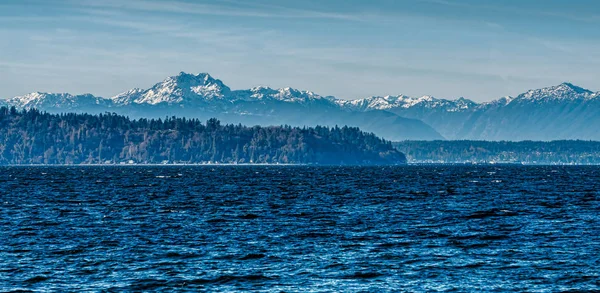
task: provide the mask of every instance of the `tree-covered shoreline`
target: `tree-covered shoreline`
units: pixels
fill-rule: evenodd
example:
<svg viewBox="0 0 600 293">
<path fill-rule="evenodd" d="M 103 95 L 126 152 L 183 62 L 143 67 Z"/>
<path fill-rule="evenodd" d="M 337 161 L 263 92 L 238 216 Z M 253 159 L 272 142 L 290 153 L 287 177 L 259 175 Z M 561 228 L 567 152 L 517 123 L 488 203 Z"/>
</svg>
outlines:
<svg viewBox="0 0 600 293">
<path fill-rule="evenodd" d="M 407 156 L 409 163 L 439 163 L 443 164 L 466 163 L 500 163 L 546 165 L 558 164 L 563 165 L 600 165 L 600 141 L 570 140 L 544 141 L 490 141 L 456 140 L 454 141 L 406 141 L 393 143 L 396 148 Z"/>
<path fill-rule="evenodd" d="M 394 148 L 391 143 L 354 127 L 306 127 L 276 126 L 269 127 L 233 125 L 223 125 L 216 119 L 211 119 L 204 123 L 197 119 L 170 117 L 163 119 L 133 119 L 112 113 L 95 115 L 70 113 L 60 114 L 50 114 L 33 109 L 20 111 L 14 108 L 0 107 L 0 165 L 40 164 L 59 165 L 82 164 L 201 164 L 205 163 L 220 164 L 309 164 L 332 165 L 356 165 L 405 164 L 405 156 Z"/>
</svg>

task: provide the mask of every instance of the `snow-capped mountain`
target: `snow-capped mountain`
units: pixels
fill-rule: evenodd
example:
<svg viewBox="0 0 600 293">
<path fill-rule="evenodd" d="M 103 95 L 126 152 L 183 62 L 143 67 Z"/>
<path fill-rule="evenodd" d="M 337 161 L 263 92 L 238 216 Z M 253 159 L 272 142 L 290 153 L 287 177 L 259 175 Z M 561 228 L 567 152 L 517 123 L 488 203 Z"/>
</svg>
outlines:
<svg viewBox="0 0 600 293">
<path fill-rule="evenodd" d="M 462 98 L 454 100 L 437 99 L 427 96 L 420 98 L 412 98 L 404 96 L 392 97 L 376 97 L 340 103 L 361 111 L 367 111 L 377 109 L 384 109 L 403 117 L 418 119 L 430 125 L 448 139 L 511 140 L 599 139 L 600 131 L 594 130 L 600 127 L 600 93 L 581 88 L 570 83 L 563 83 L 556 86 L 528 91 L 515 97 L 504 97 L 490 102 L 478 103 Z"/>
<path fill-rule="evenodd" d="M 424 96 L 417 98 L 401 95 L 396 96 L 384 96 L 386 97 L 375 96 L 367 98 L 354 100 L 337 100 L 338 104 L 344 107 L 359 111 L 372 110 L 387 110 L 399 108 L 403 108 L 407 109 L 417 107 L 434 109 L 432 108 L 442 108 L 446 111 L 452 112 L 459 111 L 464 111 L 477 106 L 477 103 L 461 97 L 461 98 L 454 100 L 438 99 L 431 96 Z"/>
<path fill-rule="evenodd" d="M 266 87 L 257 87 L 247 90 L 232 90 L 221 81 L 206 73 L 192 74 L 182 72 L 175 76 L 169 77 L 148 89 L 133 89 L 107 99 L 87 95 L 75 96 L 67 94 L 52 94 L 36 93 L 7 100 L 8 105 L 26 109 L 35 108 L 50 112 L 83 112 L 98 113 L 109 111 L 134 117 L 163 118 L 167 116 L 181 116 L 204 119 L 215 117 L 227 123 L 240 123 L 250 125 L 292 125 L 305 126 L 326 125 L 330 126 L 341 125 L 356 126 L 366 131 L 372 132 L 391 140 L 418 139 L 444 139 L 441 135 L 422 121 L 400 117 L 390 112 L 378 110 L 364 112 L 352 111 L 339 106 L 335 97 L 324 97 L 309 91 L 304 91 L 291 88 L 274 89 Z"/>
<path fill-rule="evenodd" d="M 195 75 L 182 72 L 179 75 L 170 77 L 146 90 L 136 88 L 110 98 L 116 107 L 133 104 L 139 104 L 158 105 L 163 103 L 171 105 L 176 104 L 189 105 L 213 103 L 219 100 L 224 102 L 231 103 L 242 101 L 279 101 L 299 103 L 324 99 L 326 98 L 312 92 L 299 90 L 291 88 L 274 89 L 267 87 L 257 87 L 247 90 L 239 90 L 233 91 L 220 80 L 214 78 L 207 73 L 202 73 Z"/>
<path fill-rule="evenodd" d="M 155 105 L 163 103 L 170 104 L 192 104 L 200 102 L 205 102 L 209 100 L 224 99 L 230 96 L 231 89 L 222 83 L 222 81 L 215 79 L 207 73 L 202 73 L 195 75 L 182 72 L 179 75 L 170 77 L 146 90 L 136 89 L 131 90 L 111 98 L 116 106 L 135 104 L 144 104 Z"/>
<path fill-rule="evenodd" d="M 600 101 L 598 94 L 569 83 L 562 83 L 560 85 L 528 91 L 513 98 L 506 98 L 505 103 L 486 103 L 479 106 L 467 117 L 458 137 L 499 140 L 546 140 L 569 139 L 600 140 L 600 111 Z"/>
<path fill-rule="evenodd" d="M 119 94 L 110 98 L 113 104 L 118 105 L 129 105 L 140 99 L 145 90 L 139 88 L 135 88 L 128 91 Z"/>
<path fill-rule="evenodd" d="M 74 95 L 66 93 L 45 93 L 35 92 L 28 94 L 11 98 L 5 102 L 9 105 L 13 105 L 19 108 L 57 109 L 64 111 L 70 111 L 79 112 L 84 109 L 93 108 L 99 108 L 107 106 L 111 103 L 105 99 L 96 97 L 90 94 Z"/>
<path fill-rule="evenodd" d="M 356 126 L 391 140 L 420 139 L 424 140 L 439 139 L 524 140 L 589 139 L 600 140 L 600 106 L 600 93 L 587 90 L 569 83 L 563 83 L 556 86 L 528 91 L 515 97 L 504 97 L 487 103 L 479 103 L 463 98 L 451 100 L 425 96 L 415 98 L 404 95 L 365 98 L 356 100 L 345 100 L 291 88 L 274 89 L 267 87 L 256 87 L 245 90 L 232 90 L 220 80 L 214 78 L 207 73 L 191 74 L 183 72 L 175 76 L 169 77 L 148 89 L 133 89 L 106 99 L 87 94 L 82 95 L 33 93 L 0 102 L 18 108 L 36 108 L 50 112 L 83 112 L 98 113 L 109 111 L 135 118 L 148 117 L 182 116 L 205 119 L 216 117 L 227 123 L 241 123 L 251 125 L 342 125 Z"/>
<path fill-rule="evenodd" d="M 312 101 L 325 99 L 330 97 L 323 97 L 319 95 L 309 91 L 305 91 L 294 89 L 289 87 L 280 89 L 274 89 L 267 87 L 255 87 L 247 91 L 235 91 L 238 93 L 238 97 L 247 100 L 274 100 L 286 102 L 300 103 L 304 103 Z"/>
<path fill-rule="evenodd" d="M 577 100 L 583 100 L 588 99 L 593 97 L 594 93 L 591 91 L 574 85 L 570 83 L 563 83 L 556 86 L 541 89 L 531 90 L 516 97 L 515 100 L 543 101 L 546 102 L 554 100 L 568 100 L 572 101 Z"/>
</svg>

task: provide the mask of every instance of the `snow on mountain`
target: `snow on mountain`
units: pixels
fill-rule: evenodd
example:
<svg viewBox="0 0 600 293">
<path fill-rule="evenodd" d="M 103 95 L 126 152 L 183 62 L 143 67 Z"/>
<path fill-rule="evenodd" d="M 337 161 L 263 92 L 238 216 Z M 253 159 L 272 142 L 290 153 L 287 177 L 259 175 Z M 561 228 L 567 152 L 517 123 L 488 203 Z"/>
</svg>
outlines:
<svg viewBox="0 0 600 293">
<path fill-rule="evenodd" d="M 107 100 L 89 94 L 77 95 L 73 95 L 66 93 L 47 93 L 35 92 L 21 96 L 17 96 L 6 101 L 8 105 L 26 109 L 35 108 L 43 109 L 48 108 L 63 109 L 67 110 L 92 106 L 102 106 L 107 104 Z"/>
<path fill-rule="evenodd" d="M 163 117 L 167 115 L 180 115 L 188 117 L 204 118 L 219 117 L 227 122 L 264 125 L 280 124 L 301 125 L 349 125 L 358 126 L 367 131 L 371 131 L 389 139 L 439 139 L 443 137 L 450 139 L 516 140 L 531 139 L 600 139 L 600 134 L 595 129 L 600 127 L 600 92 L 595 93 L 569 83 L 528 91 L 515 97 L 505 97 L 489 102 L 479 103 L 463 98 L 451 100 L 435 98 L 431 96 L 411 97 L 405 95 L 389 96 L 376 96 L 354 100 L 345 100 L 290 88 L 275 89 L 267 87 L 257 87 L 246 90 L 232 90 L 222 82 L 206 73 L 192 74 L 182 72 L 146 89 L 133 89 L 106 99 L 87 94 L 81 95 L 42 93 L 37 92 L 0 101 L 0 105 L 14 106 L 18 108 L 35 108 L 50 112 L 79 112 L 100 113 L 107 111 L 138 117 Z"/>
<path fill-rule="evenodd" d="M 396 108 L 405 108 L 405 109 L 414 107 L 435 108 L 444 108 L 445 110 L 450 112 L 466 110 L 476 106 L 478 104 L 468 99 L 462 98 L 454 100 L 438 99 L 431 96 L 424 96 L 417 98 L 401 95 L 396 96 L 387 96 L 383 97 L 379 96 L 375 96 L 367 98 L 354 100 L 338 100 L 337 102 L 340 106 L 349 108 L 355 110 L 363 111 L 370 110 L 388 110 Z"/>
<path fill-rule="evenodd" d="M 593 92 L 583 88 L 574 85 L 570 83 L 563 83 L 556 86 L 533 90 L 530 90 L 516 97 L 515 99 L 520 100 L 532 100 L 536 101 L 549 100 L 570 100 L 587 99 L 593 96 L 595 94 Z"/>
<path fill-rule="evenodd" d="M 543 101 L 589 99 L 598 98 L 600 95 L 569 83 L 563 83 L 559 85 L 542 89 L 530 90 L 516 97 L 504 97 L 500 99 L 480 104 L 462 97 L 454 100 L 440 99 L 431 96 L 413 97 L 404 95 L 388 96 L 374 96 L 366 98 L 353 100 L 345 100 L 332 97 L 324 97 L 310 91 L 306 91 L 289 88 L 275 89 L 267 87 L 255 87 L 248 90 L 239 90 L 233 91 L 220 80 L 214 78 L 207 73 L 191 74 L 182 72 L 176 76 L 172 76 L 146 90 L 135 88 L 107 99 L 96 97 L 90 94 L 79 95 L 46 93 L 37 92 L 8 99 L 3 103 L 21 108 L 45 108 L 49 107 L 64 109 L 81 105 L 92 105 L 124 106 L 136 104 L 156 105 L 161 104 L 205 104 L 217 101 L 223 101 L 229 103 L 241 100 L 246 101 L 268 101 L 273 100 L 294 103 L 299 103 L 318 100 L 328 101 L 346 110 L 355 111 L 384 110 L 396 110 L 417 108 L 425 110 L 430 109 L 447 112 L 458 112 L 473 111 L 493 105 L 499 106 L 506 105 L 514 101 Z"/>
<path fill-rule="evenodd" d="M 489 102 L 485 102 L 478 105 L 477 108 L 484 108 L 488 106 L 505 106 L 512 102 L 515 98 L 510 96 L 506 96 L 499 99 L 490 101 Z"/>
<path fill-rule="evenodd" d="M 120 94 L 111 98 L 115 105 L 120 106 L 134 104 L 143 104 L 156 105 L 161 103 L 174 104 L 192 104 L 200 102 L 205 103 L 216 101 L 234 102 L 240 100 L 248 101 L 257 100 L 263 101 L 270 100 L 274 100 L 288 102 L 304 102 L 323 99 L 323 97 L 312 92 L 308 91 L 303 91 L 290 88 L 274 89 L 267 87 L 256 87 L 249 90 L 241 90 L 233 91 L 219 80 L 212 77 L 206 73 L 202 73 L 195 75 L 181 72 L 179 75 L 167 78 L 163 82 L 158 83 L 148 90 L 134 89 Z"/>
<path fill-rule="evenodd" d="M 127 105 L 132 104 L 135 100 L 140 99 L 140 98 L 145 91 L 145 90 L 137 88 L 135 88 L 117 95 L 110 98 L 113 102 L 114 103 L 120 105 Z"/>
<path fill-rule="evenodd" d="M 600 92 L 595 93 L 589 90 L 565 82 L 556 86 L 533 90 L 528 91 L 515 97 L 508 96 L 492 101 L 481 103 L 477 103 L 473 101 L 462 97 L 454 100 L 442 99 L 435 98 L 431 96 L 424 96 L 416 98 L 403 95 L 393 96 L 375 96 L 362 99 L 350 100 L 342 100 L 338 99 L 334 102 L 343 107 L 357 111 L 380 110 L 397 110 L 395 112 L 416 108 L 433 109 L 437 111 L 452 112 L 464 112 L 475 111 L 493 106 L 505 106 L 514 101 L 525 102 L 533 101 L 539 102 L 587 100 L 600 97 Z"/>
<path fill-rule="evenodd" d="M 133 89 L 107 99 L 99 98 L 89 95 L 74 96 L 67 94 L 46 94 L 36 93 L 13 98 L 11 104 L 20 108 L 34 108 L 53 113 L 68 112 L 77 112 L 100 113 L 108 111 L 136 118 L 154 118 L 174 115 L 202 119 L 217 118 L 227 123 L 240 123 L 248 125 L 284 125 L 311 126 L 322 125 L 326 126 L 343 125 L 359 127 L 365 131 L 374 133 L 391 140 L 420 139 L 444 139 L 441 135 L 428 125 L 419 120 L 400 117 L 390 112 L 377 110 L 365 112 L 348 110 L 339 106 L 335 97 L 325 97 L 311 92 L 290 88 L 274 89 L 266 87 L 257 87 L 247 90 L 239 90 L 233 91 L 222 82 L 206 73 L 192 74 L 182 72 L 176 76 L 169 77 L 148 89 Z"/>
<path fill-rule="evenodd" d="M 145 91 L 135 90 L 118 95 L 111 99 L 118 104 L 128 104 L 132 103 L 139 104 L 147 104 L 154 105 L 162 103 L 170 104 L 202 102 L 211 100 L 224 99 L 230 94 L 231 90 L 219 80 L 214 78 L 207 73 L 202 73 L 195 75 L 182 72 L 179 75 L 170 77 L 161 82 L 156 84 L 151 88 Z"/>
<path fill-rule="evenodd" d="M 19 108 L 51 108 L 62 109 L 74 107 L 81 105 L 93 104 L 122 107 L 138 104 L 156 105 L 161 104 L 190 104 L 199 106 L 203 104 L 219 101 L 230 103 L 241 100 L 248 101 L 269 101 L 273 100 L 294 103 L 300 103 L 317 100 L 336 100 L 332 97 L 324 97 L 309 91 L 304 91 L 291 88 L 274 89 L 267 87 L 256 87 L 249 90 L 241 90 L 233 91 L 220 80 L 214 78 L 207 73 L 191 74 L 182 72 L 178 75 L 169 77 L 146 90 L 137 88 L 122 93 L 107 99 L 96 97 L 89 94 L 75 96 L 70 94 L 32 93 L 22 96 L 15 97 L 4 102 L 8 105 L 13 105 Z"/>
<path fill-rule="evenodd" d="M 249 90 L 235 91 L 237 98 L 249 101 L 254 100 L 264 101 L 271 100 L 287 102 L 293 103 L 294 102 L 300 103 L 312 101 L 317 100 L 326 100 L 333 97 L 324 97 L 309 91 L 304 91 L 295 89 L 288 87 L 280 89 L 274 89 L 267 87 L 255 87 Z"/>
<path fill-rule="evenodd" d="M 373 97 L 351 101 L 337 101 L 341 106 L 357 111 L 385 110 L 402 117 L 421 120 L 431 126 L 447 139 L 515 140 L 590 139 L 600 139 L 600 132 L 594 130 L 600 126 L 600 92 L 593 92 L 569 83 L 563 83 L 555 86 L 528 91 L 515 97 L 508 96 L 488 102 L 478 103 L 462 98 L 454 100 L 437 99 L 429 96 L 418 98 L 403 96 Z"/>
</svg>

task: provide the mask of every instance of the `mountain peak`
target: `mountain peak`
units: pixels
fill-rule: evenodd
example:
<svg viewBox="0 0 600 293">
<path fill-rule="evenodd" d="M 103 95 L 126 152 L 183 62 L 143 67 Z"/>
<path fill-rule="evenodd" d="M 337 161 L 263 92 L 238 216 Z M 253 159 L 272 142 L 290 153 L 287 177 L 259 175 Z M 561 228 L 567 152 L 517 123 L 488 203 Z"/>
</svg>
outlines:
<svg viewBox="0 0 600 293">
<path fill-rule="evenodd" d="M 70 94 L 66 93 L 55 93 L 37 92 L 33 92 L 21 96 L 17 96 L 10 99 L 12 101 L 18 102 L 24 105 L 27 105 L 31 103 L 37 103 L 44 100 L 49 99 L 54 99 L 56 100 L 61 99 L 65 100 L 74 97 Z"/>
<path fill-rule="evenodd" d="M 581 94 L 588 93 L 592 93 L 592 91 L 580 87 L 568 82 L 564 82 L 559 85 L 553 88 L 564 90 L 573 91 Z"/>
<path fill-rule="evenodd" d="M 208 81 L 212 81 L 216 80 L 208 73 L 204 73 L 206 72 L 196 74 L 188 73 L 181 71 L 179 74 L 170 78 L 174 78 L 178 80 L 192 80 L 208 82 Z"/>
<path fill-rule="evenodd" d="M 130 104 L 140 97 L 144 90 L 139 88 L 134 88 L 132 89 L 127 91 L 110 98 L 114 103 L 126 105 Z"/>
<path fill-rule="evenodd" d="M 439 99 L 429 95 L 418 97 L 413 97 L 400 94 L 402 95 L 375 96 L 362 99 L 347 101 L 341 100 L 337 102 L 342 106 L 349 107 L 352 109 L 365 111 L 366 110 L 382 110 L 405 109 L 409 109 L 414 107 L 425 108 L 439 108 L 449 112 L 463 111 L 471 108 L 477 106 L 477 103 L 462 97 L 455 100 Z"/>
<path fill-rule="evenodd" d="M 11 98 L 5 101 L 7 104 L 16 106 L 19 108 L 44 108 L 49 107 L 65 109 L 70 108 L 83 107 L 93 105 L 105 104 L 106 100 L 88 93 L 85 94 L 75 95 L 64 93 L 33 92 L 25 95 Z"/>
<path fill-rule="evenodd" d="M 220 80 L 214 78 L 207 73 L 192 74 L 181 72 L 178 75 L 169 77 L 162 82 L 156 84 L 151 88 L 142 93 L 136 92 L 131 94 L 136 95 L 128 99 L 139 104 L 143 103 L 152 104 L 166 103 L 170 104 L 174 103 L 191 102 L 199 100 L 208 100 L 224 98 L 231 90 Z"/>
<path fill-rule="evenodd" d="M 593 94 L 593 92 L 568 82 L 564 82 L 560 84 L 555 86 L 543 88 L 542 89 L 530 90 L 525 93 L 518 96 L 517 99 L 538 100 L 572 100 L 583 99 L 587 98 Z"/>
<path fill-rule="evenodd" d="M 210 74 L 206 73 L 191 74 L 184 72 L 180 72 L 178 75 L 169 77 L 162 83 L 168 83 L 175 82 L 181 86 L 197 86 L 202 85 L 200 86 L 205 86 L 213 84 L 223 88 L 227 88 L 221 80 L 213 78 Z"/>
</svg>

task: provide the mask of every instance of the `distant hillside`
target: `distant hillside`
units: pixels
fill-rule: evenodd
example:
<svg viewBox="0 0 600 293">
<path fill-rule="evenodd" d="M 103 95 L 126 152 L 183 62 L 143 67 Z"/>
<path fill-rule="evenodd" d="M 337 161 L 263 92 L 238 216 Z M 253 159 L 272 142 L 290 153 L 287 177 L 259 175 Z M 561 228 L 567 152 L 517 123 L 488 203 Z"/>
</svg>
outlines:
<svg viewBox="0 0 600 293">
<path fill-rule="evenodd" d="M 595 141 L 568 140 L 547 142 L 533 141 L 511 142 L 503 141 L 499 142 L 462 140 L 464 141 L 406 141 L 393 143 L 396 148 L 406 154 L 409 162 L 416 163 L 513 163 L 536 164 L 600 164 L 600 142 Z"/>
<path fill-rule="evenodd" d="M 34 109 L 19 111 L 14 108 L 0 107 L 0 164 L 57 164 L 182 163 L 255 163 L 316 164 L 406 164 L 405 156 L 394 148 L 390 142 L 381 139 L 373 134 L 365 133 L 354 127 L 325 127 L 303 128 L 286 126 L 278 127 L 248 127 L 240 125 L 223 125 L 216 119 L 210 119 L 204 124 L 197 119 L 174 118 L 160 119 L 142 119 L 134 120 L 114 114 L 47 114 Z"/>
</svg>

